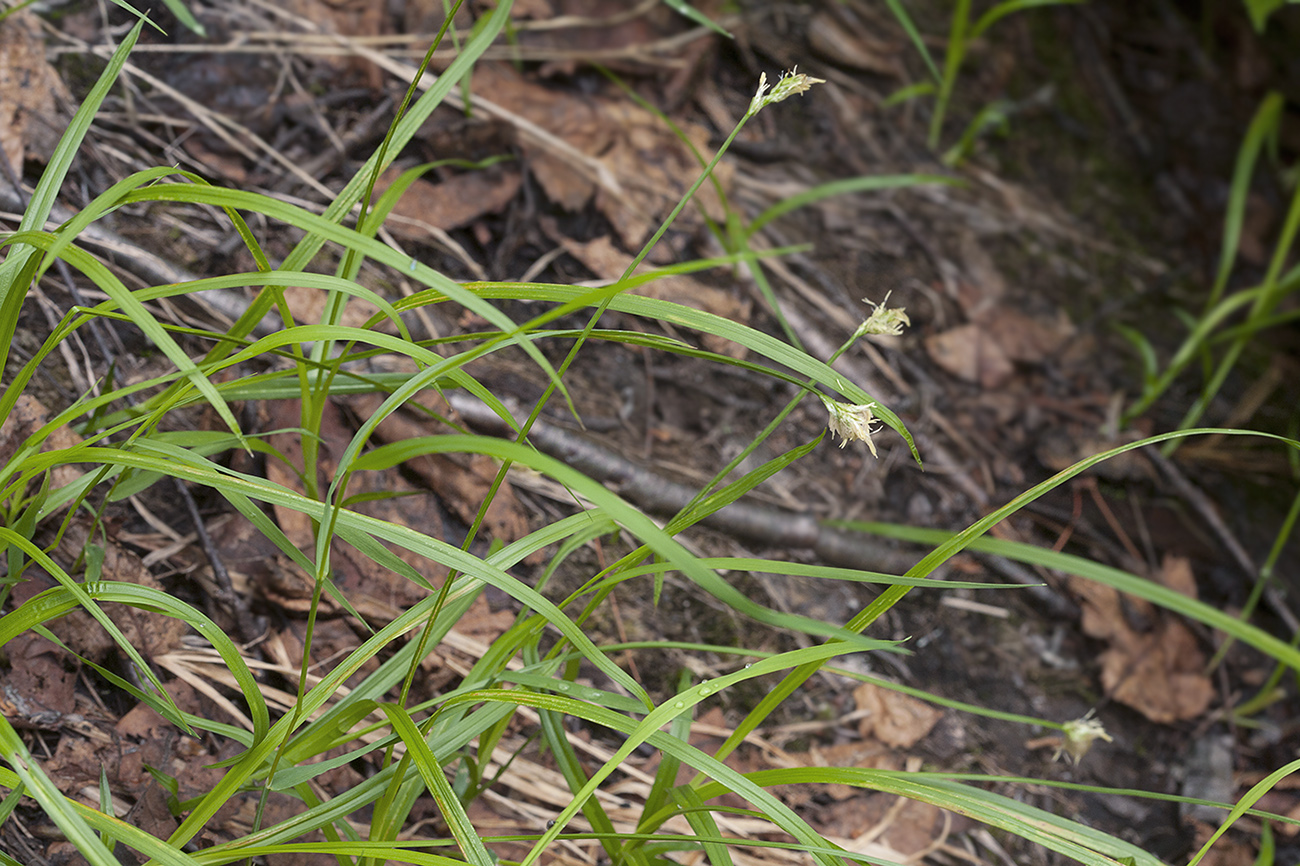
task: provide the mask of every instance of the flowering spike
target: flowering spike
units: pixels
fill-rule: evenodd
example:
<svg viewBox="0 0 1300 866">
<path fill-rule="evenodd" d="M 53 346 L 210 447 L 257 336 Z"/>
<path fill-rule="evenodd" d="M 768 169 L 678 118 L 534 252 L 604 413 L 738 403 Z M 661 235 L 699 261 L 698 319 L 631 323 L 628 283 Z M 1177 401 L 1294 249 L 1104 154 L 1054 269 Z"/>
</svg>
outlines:
<svg viewBox="0 0 1300 866">
<path fill-rule="evenodd" d="M 747 117 L 751 117 L 768 105 L 782 101 L 791 96 L 805 92 L 815 84 L 825 83 L 825 80 L 797 72 L 797 66 L 787 73 L 783 73 L 776 84 L 769 89 L 765 73 L 761 73 L 759 86 L 747 113 Z"/>
<path fill-rule="evenodd" d="M 868 319 L 863 322 L 856 331 L 855 338 L 859 338 L 865 335 L 889 335 L 896 336 L 901 335 L 904 326 L 910 326 L 910 319 L 906 314 L 904 308 L 888 308 L 889 293 L 879 305 L 867 299 L 862 299 L 873 307 L 873 311 Z"/>
<path fill-rule="evenodd" d="M 1078 764 L 1090 749 L 1094 741 L 1099 739 L 1109 743 L 1113 741 L 1112 737 L 1106 732 L 1101 722 L 1094 718 L 1091 709 L 1084 717 L 1063 724 L 1064 741 L 1053 757 L 1053 761 L 1059 759 L 1062 753 L 1068 756 L 1072 763 Z"/>
<path fill-rule="evenodd" d="M 878 456 L 872 437 L 878 428 L 872 426 L 876 421 L 873 413 L 876 403 L 858 405 L 844 404 L 819 395 L 829 414 L 828 427 L 832 434 L 841 437 L 840 448 L 845 447 L 849 441 L 862 441 L 866 443 L 873 456 Z"/>
</svg>

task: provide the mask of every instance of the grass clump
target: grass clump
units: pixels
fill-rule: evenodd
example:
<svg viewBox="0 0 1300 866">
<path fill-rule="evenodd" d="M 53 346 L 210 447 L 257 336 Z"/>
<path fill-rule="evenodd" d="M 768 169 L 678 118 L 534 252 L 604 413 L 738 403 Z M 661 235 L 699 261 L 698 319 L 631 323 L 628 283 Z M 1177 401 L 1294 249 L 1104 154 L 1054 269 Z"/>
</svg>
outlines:
<svg viewBox="0 0 1300 866">
<path fill-rule="evenodd" d="M 887 99 L 887 105 L 927 96 L 935 99 L 927 139 L 928 146 L 933 150 L 938 151 L 943 135 L 944 122 L 952 105 L 960 72 L 972 43 L 982 38 L 996 24 L 1009 15 L 1036 8 L 1079 3 L 1085 0 L 1006 0 L 998 3 L 973 20 L 971 0 L 958 0 L 950 19 L 950 27 L 942 69 L 934 62 L 926 44 L 908 12 L 898 0 L 887 0 L 891 12 L 904 29 L 923 60 L 933 79 L 904 87 Z M 1013 108 L 1003 101 L 997 101 L 980 109 L 959 138 L 958 142 L 942 155 L 942 161 L 949 166 L 956 165 L 969 155 L 977 139 L 991 130 L 1005 127 Z"/>
<path fill-rule="evenodd" d="M 1132 575 L 1060 554 L 980 538 L 994 524 L 1102 460 L 1175 433 L 1118 449 L 1078 463 L 955 535 L 875 525 L 844 528 L 934 544 L 933 550 L 902 576 L 793 565 L 773 558 L 721 563 L 692 554 L 677 536 L 822 444 L 823 434 L 731 481 L 732 472 L 809 395 L 823 400 L 836 435 L 869 445 L 887 429 L 913 446 L 901 419 L 869 394 L 789 343 L 707 313 L 626 292 L 664 273 L 757 262 L 742 229 L 730 230 L 727 256 L 646 274 L 634 271 L 723 154 L 714 159 L 620 280 L 603 288 L 493 282 L 459 283 L 373 239 L 391 199 L 367 210 L 376 177 L 505 27 L 512 5 L 504 0 L 474 29 L 452 66 L 417 99 L 414 88 L 383 144 L 321 216 L 246 190 L 221 188 L 169 167 L 142 171 L 114 185 L 54 232 L 42 228 L 86 131 L 141 29 L 131 31 L 74 118 L 0 263 L 0 355 L 6 355 L 30 286 L 60 258 L 102 290 L 108 301 L 71 311 L 0 395 L 0 415 L 11 412 L 58 345 L 98 320 L 131 324 L 172 364 L 168 371 L 145 381 L 85 394 L 19 442 L 0 472 L 0 539 L 7 559 L 7 589 L 38 567 L 59 583 L 0 618 L 0 645 L 80 608 L 93 618 L 129 661 L 133 675 L 101 674 L 183 732 L 200 731 L 228 748 L 211 789 L 173 806 L 180 824 L 163 839 L 115 816 L 108 783 L 94 804 L 63 795 L 7 719 L 0 721 L 1 822 L 23 802 L 34 802 L 92 865 L 117 866 L 117 845 L 167 866 L 232 863 L 275 854 L 319 852 L 351 866 L 383 862 L 495 866 L 497 842 L 523 842 L 522 866 L 537 862 L 559 841 L 594 843 L 613 865 L 653 866 L 683 851 L 701 851 L 717 866 L 728 866 L 748 849 L 793 850 L 824 866 L 870 859 L 833 845 L 771 789 L 785 785 L 841 784 L 890 793 L 952 810 L 1087 864 L 1158 864 L 1156 857 L 1123 840 L 986 790 L 987 777 L 812 766 L 738 772 L 726 759 L 811 677 L 842 656 L 897 648 L 864 634 L 892 606 L 960 550 L 997 544 L 1000 553 L 1107 583 L 1213 626 L 1297 669 L 1300 652 L 1259 629 Z M 528 435 L 552 392 L 572 404 L 564 374 L 590 341 L 621 342 L 747 368 L 801 388 L 752 444 L 664 526 L 568 464 L 530 448 Z M 157 589 L 104 578 L 93 547 L 69 570 L 54 555 L 74 515 L 101 521 L 106 507 L 167 478 L 204 488 L 224 501 L 312 580 L 307 636 L 288 707 L 278 706 L 236 642 L 196 608 Z M 76 243 L 81 230 L 114 209 L 135 202 L 196 202 L 225 210 L 258 269 L 131 291 Z M 624 581 L 644 581 L 658 600 L 670 569 L 739 616 L 805 636 L 806 646 L 783 652 L 650 641 L 597 647 L 588 628 Z M 362 512 L 352 486 L 359 473 L 387 470 L 424 455 L 485 455 L 501 467 L 462 546 Z M 230 675 L 226 699 L 246 724 L 201 718 L 178 707 L 149 663 L 102 607 L 109 602 L 181 620 L 212 647 Z M 408 580 L 424 595 L 324 671 L 309 667 L 318 612 L 327 596 L 350 610 L 333 577 L 339 542 Z M 572 799 L 545 827 L 525 836 L 493 837 L 471 819 L 472 807 L 504 769 L 494 754 L 512 724 L 527 728 L 558 768 Z M 720 572 L 737 568 L 809 579 L 870 580 L 883 590 L 842 626 L 768 609 L 739 592 Z M 523 466 L 562 485 L 591 506 L 478 556 L 472 544 L 511 465 Z M 417 701 L 413 687 L 420 668 L 489 585 L 516 602 L 516 619 L 449 691 Z M 516 434 L 513 439 L 458 433 L 376 443 L 371 437 L 384 419 L 429 389 L 471 393 Z M 297 399 L 303 492 L 213 460 L 230 450 L 279 457 L 267 438 L 244 431 L 232 403 Z M 229 332 L 178 332 L 152 315 L 149 301 L 248 284 L 263 289 Z M 668 650 L 730 654 L 735 664 L 708 682 L 679 676 L 668 696 L 653 694 L 617 660 L 627 653 Z M 511 348 L 521 351 L 550 383 L 523 421 L 469 371 L 473 360 Z M 451 303 L 479 315 L 489 328 L 451 346 L 412 340 L 402 315 L 429 305 Z M 321 483 L 324 414 L 332 396 L 365 392 L 380 399 Z M 552 597 L 547 579 L 582 547 L 618 532 L 634 549 L 564 597 Z M 680 340 L 599 328 L 605 310 L 734 341 L 755 361 L 706 353 Z M 720 747 L 708 752 L 690 744 L 694 713 L 716 695 L 752 695 L 764 685 Z M 662 758 L 631 823 L 612 817 L 605 787 L 646 746 Z M 1103 732 L 1082 721 L 1034 719 L 900 689 L 958 711 L 1062 731 L 1077 759 Z M 231 798 L 252 792 L 260 798 L 257 817 L 248 833 L 199 850 L 192 844 Z M 423 288 L 393 303 L 355 281 L 363 259 L 386 265 Z M 299 229 L 305 237 L 273 268 L 243 213 Z M 618 744 L 596 767 L 578 757 L 564 720 L 577 719 L 608 732 Z M 282 294 L 289 285 L 317 289 L 328 297 L 319 322 L 296 324 Z M 377 770 L 341 793 L 322 797 L 321 775 L 362 760 Z M 746 118 L 815 82 L 792 73 L 767 90 L 762 81 Z M 202 405 L 221 421 L 217 431 L 165 432 L 169 417 Z M 314 548 L 301 550 L 267 514 L 271 508 L 303 516 L 314 532 Z M 412 814 L 426 795 L 436 803 L 439 834 L 407 838 Z M 739 814 L 769 829 L 743 838 L 724 830 L 737 809 L 714 802 L 727 793 L 749 804 Z M 881 304 L 861 333 L 894 333 L 907 318 Z M 402 358 L 412 372 L 366 373 L 362 363 L 382 353 Z M 273 820 L 265 807 L 273 791 L 299 800 L 301 812 Z M 342 324 L 352 299 L 369 301 L 379 312 L 363 327 Z M 333 274 L 308 271 L 327 243 L 346 251 Z M 548 562 L 536 586 L 518 579 L 515 567 L 534 556 Z M 522 323 L 507 316 L 499 303 L 524 299 L 539 313 Z M 268 313 L 279 313 L 283 328 L 258 338 L 254 330 Z M 69 424 L 82 441 L 54 447 L 50 436 Z M 557 327 L 563 316 L 589 314 L 582 330 Z M 62 521 L 53 543 L 37 543 L 43 524 Z M 441 583 L 430 582 L 416 560 L 448 571 Z M 194 361 L 180 341 L 204 340 L 209 348 Z M 76 464 L 77 480 L 55 483 L 56 469 Z M 558 367 L 548 360 L 548 349 L 573 344 Z M 818 189 L 808 201 L 849 187 Z M 1255 792 L 1231 816 L 1248 811 Z"/>
</svg>

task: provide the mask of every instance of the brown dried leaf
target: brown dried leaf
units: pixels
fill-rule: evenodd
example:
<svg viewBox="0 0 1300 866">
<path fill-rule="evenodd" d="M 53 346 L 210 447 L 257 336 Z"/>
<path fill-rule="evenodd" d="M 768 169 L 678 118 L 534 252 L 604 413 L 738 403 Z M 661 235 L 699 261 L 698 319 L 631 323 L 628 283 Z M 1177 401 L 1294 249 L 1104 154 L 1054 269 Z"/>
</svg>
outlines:
<svg viewBox="0 0 1300 866">
<path fill-rule="evenodd" d="M 596 205 L 617 229 L 623 244 L 636 249 L 676 204 L 698 177 L 702 169 L 691 150 L 676 137 L 658 117 L 630 102 L 603 101 L 603 122 L 612 124 L 616 134 L 608 148 L 592 153 L 609 167 L 627 192 L 627 201 L 616 200 L 606 189 L 597 190 Z M 700 187 L 690 207 L 682 211 L 677 224 L 678 229 L 700 224 L 700 209 L 715 220 L 724 221 L 725 215 L 713 184 L 707 183 Z M 710 158 L 709 135 L 705 127 L 682 121 L 678 126 L 706 160 Z M 712 177 L 726 190 L 731 184 L 732 166 L 724 161 L 715 167 Z"/>
<path fill-rule="evenodd" d="M 854 691 L 854 698 L 859 710 L 869 711 L 869 715 L 859 721 L 859 732 L 864 737 L 873 736 L 880 741 L 895 748 L 910 748 L 927 735 L 943 715 L 942 711 L 912 697 L 865 682 Z"/>
<path fill-rule="evenodd" d="M 403 28 L 400 32 L 407 34 L 436 34 L 445 19 L 447 7 L 441 0 L 405 0 L 402 4 Z M 454 26 L 468 28 L 473 25 L 469 15 L 470 10 L 467 5 L 461 9 L 453 20 Z M 512 15 L 517 15 L 518 3 L 512 9 Z"/>
<path fill-rule="evenodd" d="M 176 817 L 172 815 L 168 806 L 168 793 L 159 782 L 150 777 L 137 799 L 131 812 L 131 820 L 132 826 L 145 832 L 156 838 L 166 838 L 174 832 L 179 823 Z"/>
<path fill-rule="evenodd" d="M 1189 558 L 1166 554 L 1162 561 L 1161 568 L 1157 576 L 1160 582 L 1167 587 L 1185 596 L 1194 600 L 1198 597 L 1198 591 Z"/>
<path fill-rule="evenodd" d="M 299 400 L 289 401 L 269 401 L 263 404 L 266 426 L 287 431 L 269 436 L 267 441 L 284 459 L 269 458 L 266 463 L 266 480 L 302 495 L 307 494 L 301 476 L 304 464 L 301 435 L 291 429 L 299 426 L 301 421 Z M 276 521 L 290 542 L 300 550 L 311 550 L 314 544 L 314 531 L 311 519 L 300 511 L 277 505 L 273 509 Z"/>
<path fill-rule="evenodd" d="M 166 653 L 178 646 L 188 627 L 182 620 L 123 604 L 101 603 L 100 607 L 121 632 L 124 638 L 147 659 Z M 116 648 L 116 644 L 99 623 L 81 608 L 76 608 L 63 617 L 48 624 L 51 631 L 74 651 L 96 662 L 101 662 Z M 131 583 L 161 591 L 163 586 L 134 553 L 97 538 L 95 542 L 105 549 L 101 580 Z M 70 524 L 64 535 L 61 549 L 68 558 L 83 550 L 91 539 L 87 525 L 79 521 Z M 29 591 L 37 588 L 38 582 L 34 579 L 24 588 Z M 53 583 L 53 578 L 42 578 L 41 582 Z"/>
<path fill-rule="evenodd" d="M 633 293 L 686 306 L 742 323 L 747 323 L 751 309 L 750 301 L 736 297 L 733 293 L 709 286 L 688 275 L 674 275 L 661 278 L 632 289 Z M 616 249 L 610 236 L 603 236 L 584 244 L 562 236 L 556 231 L 552 234 L 570 253 L 601 279 L 613 281 L 618 279 L 631 261 L 631 256 Z M 748 353 L 744 347 L 724 338 L 710 334 L 701 334 L 701 341 L 708 350 L 736 358 L 742 358 Z"/>
<path fill-rule="evenodd" d="M 603 189 L 596 195 L 596 205 L 615 226 L 625 246 L 636 248 L 695 180 L 701 169 L 693 154 L 655 115 L 629 102 L 554 90 L 531 82 L 504 63 L 483 63 L 476 67 L 472 86 L 496 103 L 563 140 L 578 151 L 605 164 L 625 192 L 617 198 Z M 597 187 L 581 168 L 567 163 L 563 154 L 547 151 L 534 145 L 524 145 L 532 172 L 551 199 L 569 210 L 578 210 L 590 200 Z M 696 200 L 715 219 L 723 217 L 720 204 L 710 184 L 703 185 Z M 682 123 L 686 136 L 708 157 L 708 131 L 696 124 Z M 724 163 L 714 173 L 724 188 L 730 185 L 730 170 Z M 695 205 L 681 213 L 683 223 L 698 218 Z"/>
<path fill-rule="evenodd" d="M 1074 334 L 1073 326 L 1063 312 L 1056 321 L 1045 321 L 1005 306 L 1001 306 L 980 320 L 980 326 L 997 344 L 1007 358 L 1013 361 L 1032 364 L 1041 363 L 1058 352 Z"/>
<path fill-rule="evenodd" d="M 146 660 L 170 651 L 179 646 L 181 638 L 188 630 L 186 623 L 179 619 L 125 605 L 108 604 L 103 607 L 129 642 L 138 649 Z M 162 585 L 134 553 L 113 545 L 104 550 L 103 576 L 106 580 L 132 583 L 162 591 Z"/>
<path fill-rule="evenodd" d="M 455 629 L 459 633 L 477 640 L 485 644 L 491 644 L 514 624 L 516 618 L 514 613 L 507 608 L 494 612 L 484 595 L 479 595 L 461 618 L 457 622 Z"/>
<path fill-rule="evenodd" d="M 427 595 L 428 589 L 391 569 L 374 561 L 346 543 L 338 543 L 336 584 L 347 596 L 359 613 L 370 622 L 388 622 Z M 359 502 L 352 507 L 358 512 L 401 526 L 406 526 L 435 538 L 444 538 L 442 511 L 432 494 L 413 485 L 403 477 L 398 467 L 384 472 L 359 473 L 350 484 L 351 494 L 389 493 L 402 495 Z M 397 546 L 385 545 L 400 559 L 435 587 L 447 575 L 446 567 Z"/>
<path fill-rule="evenodd" d="M 0 28 L 0 144 L 17 177 L 22 177 L 24 157 L 47 161 L 64 127 L 58 99 L 67 92 L 61 80 L 45 59 L 44 46 L 38 17 L 27 9 L 10 13 Z"/>
<path fill-rule="evenodd" d="M 536 49 L 549 48 L 568 54 L 585 51 L 594 52 L 645 44 L 684 28 L 686 21 L 662 4 L 653 7 L 644 14 L 629 18 L 625 15 L 630 5 L 624 0 L 553 0 L 551 16 L 584 19 L 591 25 L 529 31 L 522 32 L 519 43 Z M 571 70 L 577 67 L 578 60 L 569 60 L 563 64 L 552 61 L 547 67 Z"/>
<path fill-rule="evenodd" d="M 424 597 L 428 590 L 362 554 L 346 543 L 337 540 L 332 561 L 335 585 L 367 621 L 385 622 Z M 399 494 L 353 504 L 354 510 L 398 524 L 411 526 L 436 537 L 442 534 L 441 516 L 436 505 L 402 477 L 398 467 L 382 472 L 361 472 L 349 479 L 349 496 L 377 493 Z M 337 471 L 337 459 L 354 435 L 354 427 L 336 402 L 330 400 L 322 414 L 318 468 L 322 490 Z M 290 467 L 277 460 L 267 461 L 267 479 L 295 490 L 302 490 L 302 482 L 294 470 L 302 470 L 301 436 L 288 432 L 270 437 L 272 443 L 289 461 Z M 276 520 L 292 544 L 309 551 L 315 544 L 311 520 L 296 510 L 276 507 Z M 445 569 L 398 547 L 393 553 L 433 584 L 445 575 Z M 270 425 L 284 429 L 298 425 L 297 402 L 283 401 L 270 407 Z M 289 582 L 275 589 L 285 599 L 291 598 L 294 571 L 286 562 L 280 572 Z M 376 397 L 369 411 L 379 405 Z M 299 606 L 288 602 L 285 606 L 291 609 Z"/>
<path fill-rule="evenodd" d="M 0 425 L 0 464 L 8 463 L 30 435 L 46 424 L 49 418 L 49 410 L 36 398 L 27 394 L 19 396 L 13 408 Z M 50 432 L 41 447 L 42 453 L 69 448 L 78 444 L 83 440 L 65 424 Z M 51 468 L 51 487 L 56 489 L 74 483 L 83 473 L 75 465 L 65 464 Z"/>
<path fill-rule="evenodd" d="M 522 185 L 522 177 L 517 168 L 496 166 L 485 170 L 466 172 L 437 183 L 419 177 L 398 201 L 385 225 L 399 240 L 428 241 L 430 237 L 429 225 L 447 231 L 466 226 L 488 214 L 500 213 L 514 198 Z M 394 167 L 385 172 L 376 185 L 376 194 L 382 194 L 401 172 Z"/>
<path fill-rule="evenodd" d="M 542 20 L 554 17 L 557 13 L 551 0 L 516 0 L 512 10 L 512 15 L 519 19 Z"/>
<path fill-rule="evenodd" d="M 1102 584 L 1080 578 L 1075 578 L 1070 581 L 1071 592 L 1080 600 L 1082 611 L 1081 628 L 1086 635 L 1103 640 L 1128 640 L 1131 631 L 1126 622 L 1121 605 L 1119 593 L 1112 588 Z"/>
<path fill-rule="evenodd" d="M 19 397 L 11 411 L 0 424 L 0 463 L 8 463 L 28 436 L 45 423 L 49 413 L 40 401 L 29 395 L 24 394 Z"/>
<path fill-rule="evenodd" d="M 288 0 L 283 6 L 286 13 L 304 18 L 319 25 L 324 31 L 347 35 L 354 38 L 378 35 L 382 32 L 388 5 L 370 0 Z M 359 71 L 366 76 L 368 84 L 376 91 L 382 91 L 383 78 L 379 69 L 369 62 L 345 55 L 340 58 L 317 58 L 317 62 L 332 65 L 351 71 Z"/>
<path fill-rule="evenodd" d="M 1114 437 L 1099 435 L 1095 428 L 1084 425 L 1064 425 L 1045 432 L 1039 442 L 1035 455 L 1045 467 L 1059 472 L 1080 460 L 1137 440 L 1141 434 L 1135 431 L 1126 431 Z M 1089 471 L 1104 478 L 1117 481 L 1134 480 L 1149 480 L 1155 478 L 1155 470 L 1148 457 L 1139 450 L 1129 450 L 1095 465 Z"/>
<path fill-rule="evenodd" d="M 115 788 L 119 786 L 139 802 L 144 801 L 146 810 L 156 804 L 151 802 L 159 785 L 145 767 L 153 767 L 173 775 L 180 785 L 183 798 L 212 787 L 221 772 L 208 766 L 210 756 L 199 739 L 180 732 L 146 704 L 140 702 L 117 722 L 110 761 L 116 773 L 109 778 Z M 202 701 L 192 686 L 179 678 L 165 683 L 164 688 L 180 710 L 202 717 L 212 711 L 212 706 Z"/>
<path fill-rule="evenodd" d="M 813 822 L 817 830 L 827 835 L 830 840 L 850 851 L 874 859 L 898 863 L 919 862 L 919 855 L 931 849 L 944 833 L 946 814 L 933 805 L 914 800 L 904 800 L 892 795 L 880 793 L 865 794 L 858 790 L 859 796 L 817 810 Z"/>
<path fill-rule="evenodd" d="M 806 753 L 794 753 L 790 756 L 801 764 L 813 766 L 840 767 L 860 767 L 876 769 L 902 769 L 902 761 L 898 755 L 876 740 L 864 740 L 855 742 L 841 743 L 813 749 Z"/>
<path fill-rule="evenodd" d="M 1147 632 L 1138 632 L 1128 623 L 1120 594 L 1113 588 L 1081 578 L 1072 578 L 1069 585 L 1083 608 L 1082 626 L 1084 633 L 1108 641 L 1111 647 L 1100 656 L 1102 685 L 1113 698 L 1136 709 L 1153 721 L 1166 724 L 1198 717 L 1206 710 L 1214 696 L 1213 685 L 1204 674 L 1205 658 L 1193 634 L 1178 619 L 1149 605 L 1131 604 L 1141 619 L 1156 621 Z"/>
<path fill-rule="evenodd" d="M 958 301 L 969 319 L 976 321 L 981 320 L 1000 304 L 1007 292 L 1006 280 L 999 269 L 974 233 L 966 232 L 961 235 L 960 252 L 965 278 L 958 283 L 959 292 Z"/>
<path fill-rule="evenodd" d="M 1204 866 L 1251 866 L 1259 862 L 1252 845 L 1249 841 L 1234 839 L 1229 835 L 1216 840 L 1214 844 L 1198 862 Z M 1214 825 L 1203 822 L 1193 822 L 1192 844 L 1198 848 L 1202 846 L 1218 828 Z"/>
<path fill-rule="evenodd" d="M 987 389 L 993 389 L 1006 382 L 1014 374 L 1014 367 L 999 345 L 981 325 L 972 323 L 953 328 L 926 338 L 924 345 L 932 360 L 949 374 L 966 381 L 977 383 Z"/>
<path fill-rule="evenodd" d="M 1239 244 L 1239 251 L 1243 260 L 1256 267 L 1264 267 L 1272 251 L 1269 240 L 1273 235 L 1273 231 L 1277 218 L 1277 212 L 1266 197 L 1256 190 L 1248 193 Z"/>
<path fill-rule="evenodd" d="M 486 455 L 434 454 L 414 458 L 403 464 L 422 481 L 460 521 L 467 525 L 472 523 L 497 473 L 497 463 Z M 484 524 L 491 536 L 509 544 L 529 532 L 527 517 L 512 488 L 502 485 L 487 511 Z M 442 428 L 426 416 L 420 418 L 400 412 L 388 416 L 376 427 L 375 436 L 380 442 L 399 441 L 440 432 Z M 350 406 L 359 417 L 368 417 L 379 405 L 379 398 L 367 396 L 352 399 Z M 434 411 L 446 412 L 445 406 Z"/>
<path fill-rule="evenodd" d="M 1213 685 L 1203 672 L 1205 660 L 1191 632 L 1181 622 L 1166 620 L 1154 633 L 1144 636 L 1123 648 L 1113 648 L 1102 655 L 1102 685 L 1115 699 L 1138 710 L 1153 721 L 1166 724 L 1198 717 L 1207 709 L 1214 695 Z"/>
<path fill-rule="evenodd" d="M 115 728 L 118 735 L 122 737 L 129 737 L 141 740 L 159 740 L 175 731 L 175 727 L 147 704 L 142 701 L 120 718 Z M 179 683 L 186 689 L 193 691 L 191 687 L 179 680 L 172 681 Z"/>
<path fill-rule="evenodd" d="M 788 756 L 799 765 L 822 767 L 858 767 L 872 769 L 899 770 L 903 768 L 903 761 L 897 753 L 878 740 L 869 738 L 861 740 L 821 747 L 814 747 L 805 753 L 793 753 Z M 852 798 L 858 792 L 854 787 L 841 784 L 828 784 L 821 787 L 832 800 L 841 801 Z"/>
<path fill-rule="evenodd" d="M 98 785 L 101 768 L 107 764 L 107 755 L 100 753 L 111 751 L 111 744 L 107 750 L 100 744 L 81 737 L 65 736 L 60 739 L 54 756 L 44 763 L 44 769 L 63 793 L 75 796 L 84 787 Z"/>
<path fill-rule="evenodd" d="M 6 714 L 27 725 L 37 727 L 58 724 L 58 717 L 75 711 L 75 696 L 74 689 L 77 676 L 77 668 L 69 666 L 74 660 L 68 657 L 66 652 L 47 639 L 29 631 L 12 638 L 4 647 L 10 667 L 0 678 L 0 702 L 7 703 Z"/>
<path fill-rule="evenodd" d="M 299 286 L 287 286 L 284 290 L 285 301 L 295 321 L 301 324 L 320 323 L 328 297 L 327 293 L 319 289 Z M 354 297 L 348 299 L 340 324 L 348 327 L 361 328 L 378 311 L 378 307 L 366 300 Z"/>
</svg>

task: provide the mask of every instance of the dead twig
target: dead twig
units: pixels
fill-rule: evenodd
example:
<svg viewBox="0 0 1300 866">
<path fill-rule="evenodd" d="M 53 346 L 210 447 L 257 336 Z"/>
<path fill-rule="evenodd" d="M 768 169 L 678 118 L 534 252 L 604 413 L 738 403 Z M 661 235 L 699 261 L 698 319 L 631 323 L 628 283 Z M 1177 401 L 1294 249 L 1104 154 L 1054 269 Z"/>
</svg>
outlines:
<svg viewBox="0 0 1300 866">
<path fill-rule="evenodd" d="M 754 504 L 741 500 L 701 520 L 703 524 L 743 540 L 774 548 L 812 551 L 825 563 L 868 571 L 899 572 L 907 567 L 904 554 L 865 535 L 823 526 L 812 516 Z M 538 449 L 583 472 L 650 512 L 675 514 L 687 505 L 698 491 L 669 480 L 569 431 L 540 421 L 534 424 L 528 438 Z M 513 435 L 513 431 L 486 405 L 466 393 L 448 393 L 448 401 L 468 424 L 493 435 Z"/>
</svg>

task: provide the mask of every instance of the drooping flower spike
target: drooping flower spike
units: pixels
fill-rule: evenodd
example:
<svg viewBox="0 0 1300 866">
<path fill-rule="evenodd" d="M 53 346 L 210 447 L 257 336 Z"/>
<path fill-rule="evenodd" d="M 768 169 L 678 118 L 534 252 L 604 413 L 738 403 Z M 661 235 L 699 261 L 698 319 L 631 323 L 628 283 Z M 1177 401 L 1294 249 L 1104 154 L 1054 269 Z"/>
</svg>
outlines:
<svg viewBox="0 0 1300 866">
<path fill-rule="evenodd" d="M 819 395 L 829 414 L 828 427 L 832 434 L 841 437 L 840 448 L 845 447 L 849 441 L 862 441 L 866 443 L 873 456 L 878 456 L 872 437 L 878 428 L 871 426 L 877 422 L 873 413 L 876 403 L 857 405 L 839 403 L 824 396 Z"/>
<path fill-rule="evenodd" d="M 1113 742 L 1112 738 L 1105 730 L 1101 722 L 1093 717 L 1095 712 L 1091 710 L 1081 718 L 1063 724 L 1064 740 L 1054 756 L 1054 760 L 1059 759 L 1062 754 L 1067 755 L 1074 764 L 1078 764 L 1091 748 L 1093 743 L 1097 740 Z"/>
</svg>

